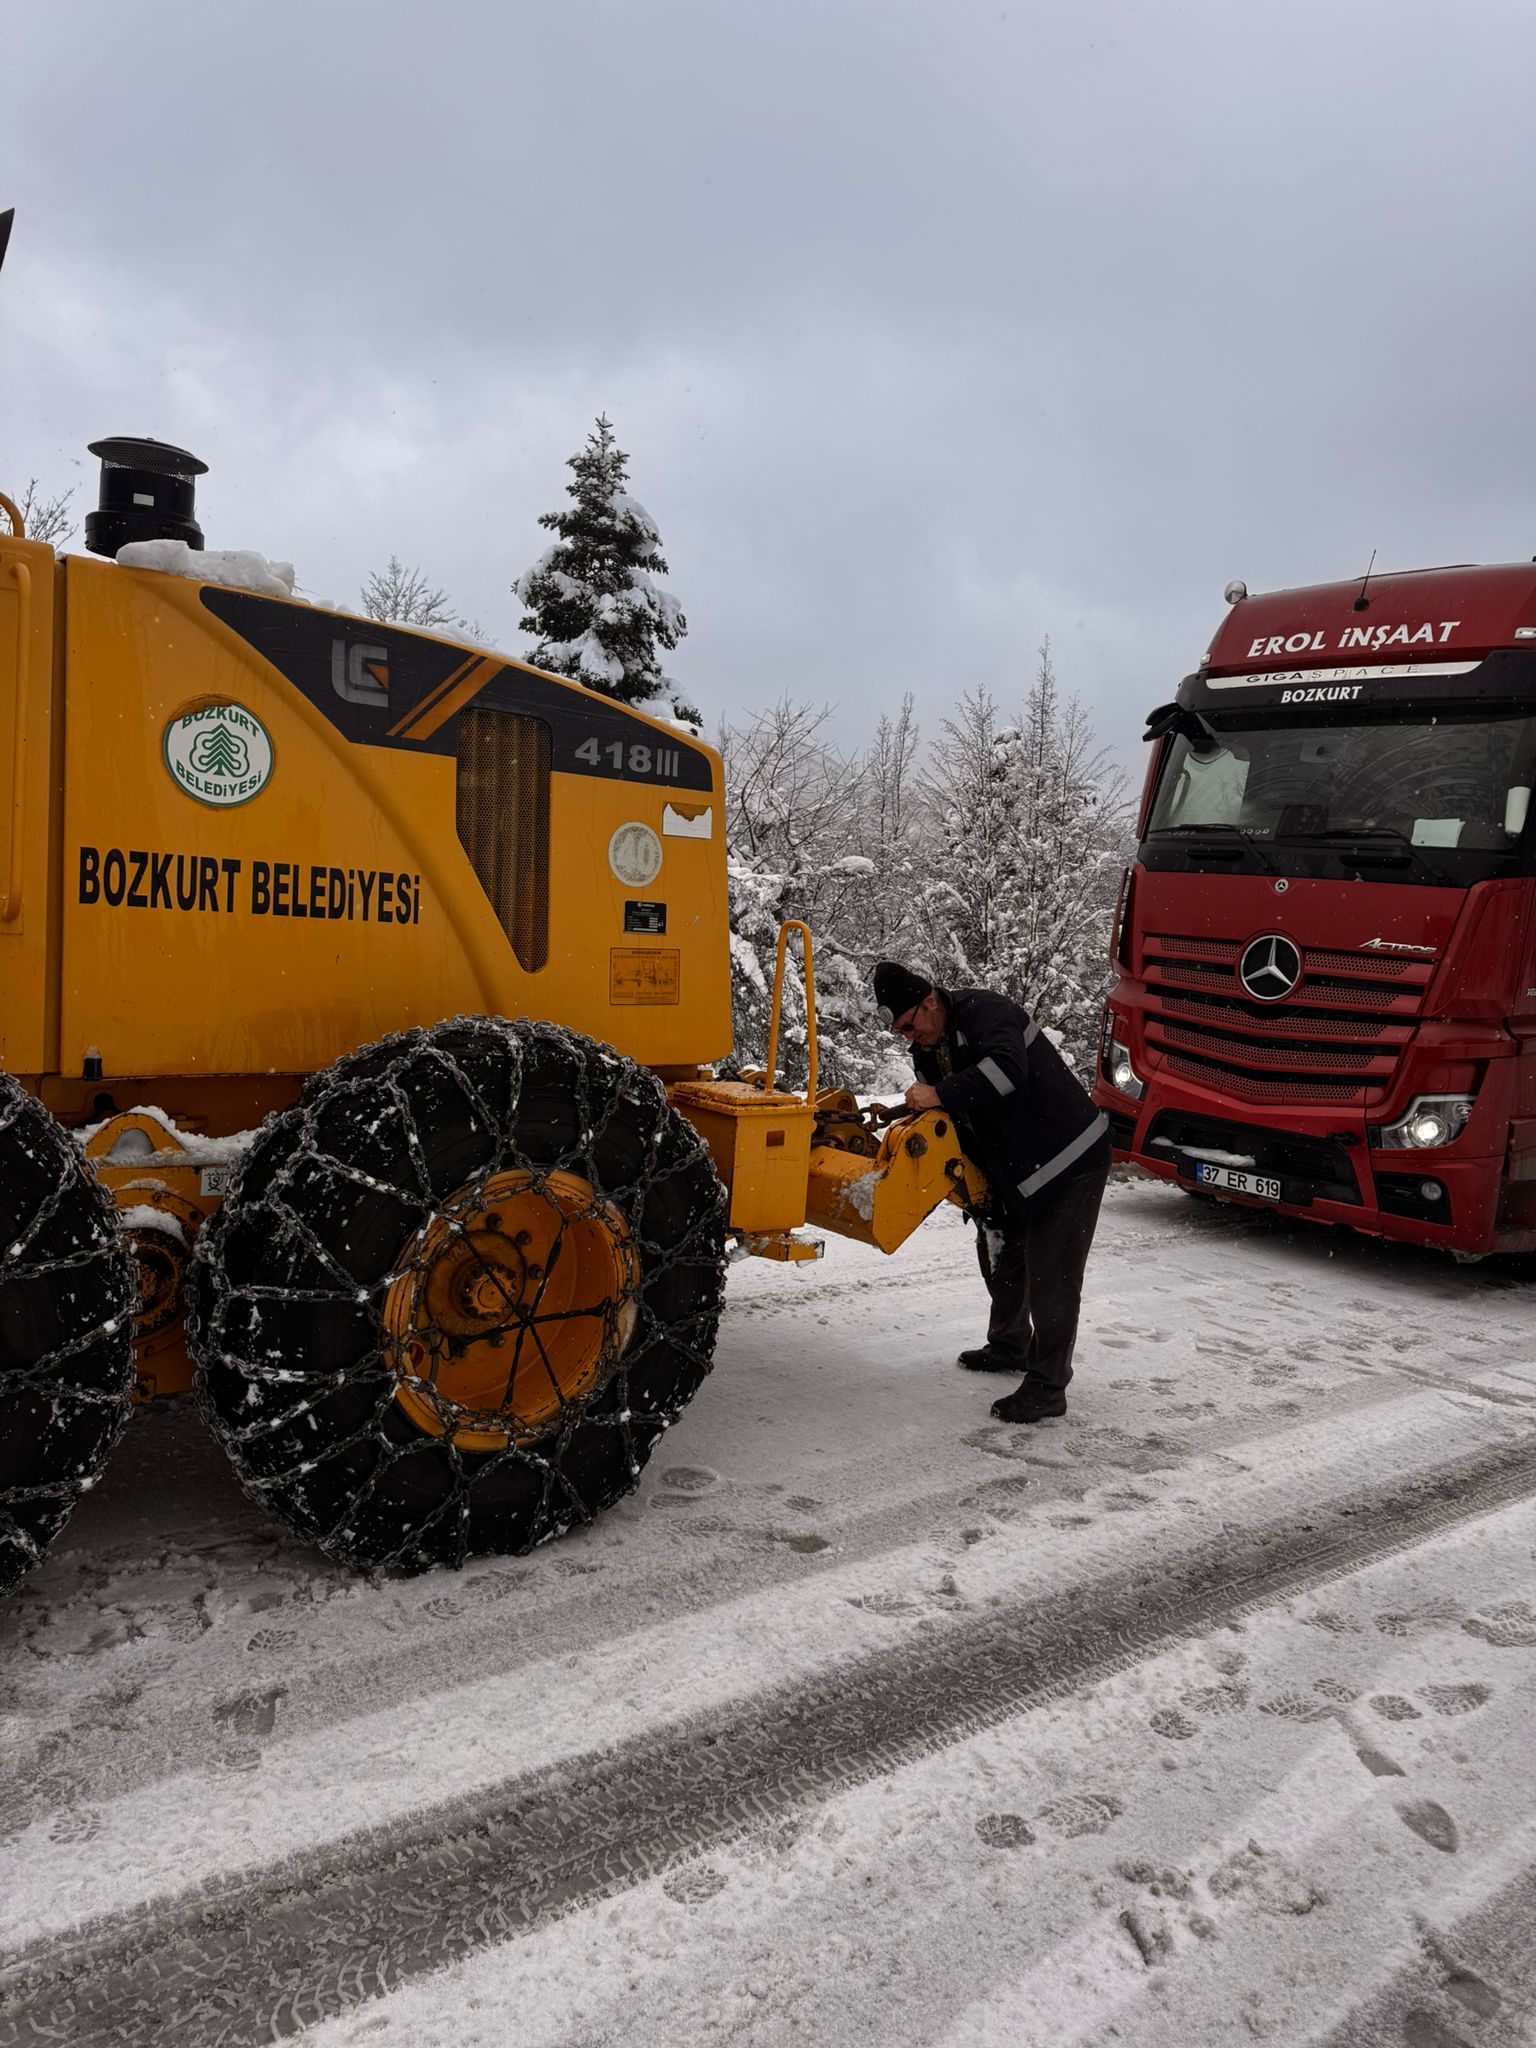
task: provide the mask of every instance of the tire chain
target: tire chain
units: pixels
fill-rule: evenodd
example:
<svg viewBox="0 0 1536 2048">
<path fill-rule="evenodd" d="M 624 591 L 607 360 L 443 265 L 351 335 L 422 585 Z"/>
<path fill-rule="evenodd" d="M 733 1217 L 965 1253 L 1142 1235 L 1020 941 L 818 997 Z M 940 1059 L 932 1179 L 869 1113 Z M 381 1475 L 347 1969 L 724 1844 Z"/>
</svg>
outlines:
<svg viewBox="0 0 1536 2048">
<path fill-rule="evenodd" d="M 36 1428 L 39 1401 L 46 1401 L 53 1429 L 69 1443 L 70 1469 L 22 1482 L 0 1483 L 0 1594 L 38 1562 L 82 1495 L 94 1484 L 129 1414 L 133 1389 L 134 1261 L 117 1223 L 116 1207 L 85 1164 L 77 1143 L 38 1101 L 0 1074 L 0 1172 L 18 1170 L 20 1161 L 52 1170 L 52 1185 L 13 1240 L 0 1246 L 0 1307 L 6 1289 L 45 1281 L 59 1290 L 62 1322 L 76 1308 L 80 1327 L 24 1365 L 0 1356 L 0 1445 L 15 1427 Z"/>
<path fill-rule="evenodd" d="M 523 1551 L 588 1521 L 634 1485 L 654 1438 L 673 1424 L 710 1364 L 723 1298 L 723 1194 L 702 1141 L 671 1108 L 658 1078 L 599 1042 L 543 1021 L 464 1016 L 438 1026 L 395 1034 L 343 1058 L 308 1082 L 294 1106 L 270 1119 L 237 1170 L 223 1209 L 197 1237 L 189 1288 L 188 1343 L 198 1364 L 197 1395 L 203 1419 L 231 1458 L 244 1491 L 335 1559 L 413 1572 L 439 1563 L 459 1568 L 471 1553 L 470 1504 L 473 1489 L 508 1464 L 537 1474 L 540 1505 Z M 494 1138 L 490 1155 L 468 1179 L 458 1209 L 473 1214 L 485 1185 L 499 1172 L 524 1172 L 540 1194 L 554 1173 L 578 1174 L 592 1187 L 592 1215 L 613 1202 L 624 1212 L 639 1257 L 641 1314 L 632 1339 L 587 1398 L 561 1403 L 554 1423 L 540 1435 L 466 1458 L 452 1431 L 493 1421 L 443 1401 L 425 1380 L 411 1388 L 434 1408 L 445 1435 L 437 1439 L 391 1431 L 398 1381 L 382 1322 L 384 1299 L 402 1275 L 425 1270 L 422 1258 L 397 1264 L 362 1288 L 319 1237 L 294 1199 L 295 1187 L 318 1171 L 391 1198 L 420 1218 L 406 1239 L 413 1242 L 442 1210 L 404 1078 L 420 1078 L 428 1067 L 451 1082 Z M 350 1434 L 324 1445 L 327 1460 L 366 1445 L 376 1454 L 371 1471 L 345 1514 L 327 1530 L 307 1525 L 285 1498 L 314 1462 L 299 1455 L 275 1473 L 254 1473 L 241 1452 L 340 1388 L 374 1389 L 371 1412 Z M 248 1330 L 260 1329 L 260 1302 L 273 1299 L 324 1306 L 370 1303 L 379 1340 L 347 1367 L 319 1371 L 252 1353 L 230 1330 L 232 1307 L 253 1304 Z M 525 1079 L 538 1059 L 560 1062 L 575 1082 L 577 1140 L 552 1159 L 532 1160 L 516 1147 L 513 1117 L 501 1117 L 453 1047 L 510 1055 L 513 1112 Z M 435 1443 L 452 1471 L 452 1487 L 425 1523 L 409 1527 L 387 1553 L 354 1554 L 355 1518 L 399 1461 L 419 1453 L 424 1443 Z M 300 1251 L 331 1278 L 327 1286 L 232 1285 L 221 1258 L 230 1218 L 260 1218 L 274 1246 Z M 414 1184 L 396 1186 L 339 1156 L 318 1134 L 342 1102 L 354 1108 L 360 1134 L 392 1117 L 404 1133 Z M 567 1479 L 561 1461 L 576 1430 L 595 1423 L 622 1439 L 624 1484 L 594 1501 Z M 703 1175 L 713 1190 L 678 1241 L 666 1247 L 640 1237 L 639 1220 L 649 1194 L 666 1179 Z M 663 1325 L 642 1306 L 654 1283 L 681 1264 L 716 1267 L 714 1291 L 684 1325 Z M 618 1187 L 606 1185 L 597 1159 L 614 1118 L 626 1105 L 650 1116 L 645 1166 Z M 662 1343 L 684 1351 L 689 1393 L 673 1407 L 632 1408 L 630 1383 Z M 248 1410 L 233 1422 L 213 1404 L 204 1367 L 211 1358 L 237 1370 L 246 1381 Z M 263 1190 L 241 1208 L 242 1191 L 266 1171 L 266 1146 L 282 1143 L 282 1160 Z M 605 1309 L 605 1349 L 611 1346 L 628 1292 Z M 297 1406 L 284 1399 L 298 1382 L 311 1391 Z M 591 1398 L 613 1393 L 593 1412 Z"/>
<path fill-rule="evenodd" d="M 74 2048 L 227 2048 L 291 2035 L 666 1869 L 1096 1682 L 1207 1629 L 1352 1573 L 1470 1520 L 1528 1498 L 1536 1484 L 1527 1440 L 1336 1500 L 1308 1517 L 1256 1527 L 1240 1546 L 1227 1534 L 1173 1567 L 1147 1564 L 1095 1583 L 1078 1602 L 1023 1600 L 645 1735 L 603 1753 L 575 1757 L 396 1825 L 299 1855 L 273 1870 L 211 1883 L 196 1894 L 125 1912 L 0 1962 L 0 2048 L 67 2038 Z"/>
</svg>

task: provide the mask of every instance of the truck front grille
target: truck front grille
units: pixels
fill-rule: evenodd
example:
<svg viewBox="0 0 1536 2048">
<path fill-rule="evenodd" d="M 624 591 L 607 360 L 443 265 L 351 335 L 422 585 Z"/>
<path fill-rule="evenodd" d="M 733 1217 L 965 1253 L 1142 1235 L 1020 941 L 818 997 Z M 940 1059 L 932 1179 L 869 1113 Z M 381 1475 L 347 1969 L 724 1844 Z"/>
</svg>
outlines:
<svg viewBox="0 0 1536 2048">
<path fill-rule="evenodd" d="M 521 966 L 531 972 L 543 967 L 548 959 L 549 827 L 551 754 L 550 729 L 544 721 L 500 710 L 470 707 L 459 715 L 455 820 L 459 838 Z"/>
<path fill-rule="evenodd" d="M 1384 1098 L 1420 1012 L 1434 968 L 1433 961 L 1303 948 L 1301 977 L 1292 993 L 1280 1003 L 1258 1003 L 1244 989 L 1236 973 L 1244 948 L 1235 942 L 1159 933 L 1146 940 L 1147 1031 L 1149 1044 L 1161 1050 L 1167 1070 L 1241 1100 L 1315 1102 L 1366 1107 Z"/>
</svg>

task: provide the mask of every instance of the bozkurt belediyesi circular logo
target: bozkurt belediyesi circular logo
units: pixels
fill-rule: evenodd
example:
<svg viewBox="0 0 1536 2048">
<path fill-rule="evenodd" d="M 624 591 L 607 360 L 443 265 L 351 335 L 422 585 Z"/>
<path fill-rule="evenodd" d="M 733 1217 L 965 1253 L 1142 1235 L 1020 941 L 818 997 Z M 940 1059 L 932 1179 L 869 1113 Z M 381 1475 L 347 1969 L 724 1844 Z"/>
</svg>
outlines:
<svg viewBox="0 0 1536 2048">
<path fill-rule="evenodd" d="M 205 707 L 172 719 L 165 729 L 162 751 L 168 771 L 181 788 L 196 800 L 219 808 L 247 803 L 265 787 L 273 772 L 274 750 L 270 736 L 260 720 L 238 703 L 225 703 Z"/>
</svg>

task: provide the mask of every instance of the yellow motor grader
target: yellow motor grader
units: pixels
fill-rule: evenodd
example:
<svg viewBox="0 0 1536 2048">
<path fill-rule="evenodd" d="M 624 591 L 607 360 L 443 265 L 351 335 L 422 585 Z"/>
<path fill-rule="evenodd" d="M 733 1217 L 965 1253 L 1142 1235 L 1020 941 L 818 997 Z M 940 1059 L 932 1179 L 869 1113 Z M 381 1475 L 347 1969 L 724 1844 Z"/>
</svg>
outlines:
<svg viewBox="0 0 1536 2048">
<path fill-rule="evenodd" d="M 624 1495 L 711 1365 L 730 1248 L 789 1262 L 817 1254 L 806 1223 L 893 1250 L 940 1201 L 980 1199 L 943 1114 L 871 1116 L 849 1094 L 817 1090 L 811 935 L 801 927 L 810 1073 L 804 1094 L 775 1084 L 788 930 L 780 935 L 767 1073 L 716 1079 L 731 1042 L 724 796 L 719 755 L 674 726 L 478 646 L 231 586 L 233 557 L 205 554 L 193 502 L 200 462 L 164 443 L 103 441 L 100 505 L 86 520 L 87 556 L 56 557 L 0 495 L 0 1278 L 0 1591 L 34 1563 L 100 1469 L 132 1403 L 192 1391 L 249 1493 L 333 1557 L 409 1570 L 533 1546 Z"/>
</svg>

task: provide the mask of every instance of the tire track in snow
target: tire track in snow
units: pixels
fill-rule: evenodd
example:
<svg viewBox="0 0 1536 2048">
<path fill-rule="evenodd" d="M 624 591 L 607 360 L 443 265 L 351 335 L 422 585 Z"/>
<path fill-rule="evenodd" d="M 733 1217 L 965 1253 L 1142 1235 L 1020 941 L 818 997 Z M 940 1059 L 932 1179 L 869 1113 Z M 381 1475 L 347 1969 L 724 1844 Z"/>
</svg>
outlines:
<svg viewBox="0 0 1536 2048">
<path fill-rule="evenodd" d="M 583 1654 L 649 1627 L 657 1601 L 674 1617 L 705 1612 L 804 1578 L 805 1563 L 783 1539 L 808 1516 L 776 1498 L 724 1489 L 669 1508 L 675 1515 L 701 1508 L 717 1525 L 697 1555 L 681 1561 L 671 1548 L 649 1569 L 618 1584 L 531 1584 L 527 1562 L 515 1559 L 446 1585 L 469 1612 L 446 1622 L 404 1607 L 387 1642 L 355 1645 L 285 1671 L 281 1726 L 285 1740 L 438 1692 L 449 1669 L 457 1686 L 498 1675 L 528 1658 Z M 978 1422 L 987 1452 L 972 1475 L 950 1471 L 920 1493 L 876 1492 L 862 1477 L 862 1464 L 888 1465 L 886 1451 L 840 1475 L 837 1494 L 851 1493 L 856 1505 L 845 1511 L 831 1500 L 816 1519 L 844 1565 L 873 1561 L 916 1540 L 936 1541 L 966 1518 L 1015 1511 L 1023 1490 L 1035 1509 L 1136 1472 L 1173 1481 L 1204 1459 L 1230 1462 L 1234 1478 L 1246 1468 L 1270 1478 L 1315 1465 L 1315 1433 L 1403 1399 L 1403 1389 L 1389 1371 L 1359 1374 L 1309 1398 L 1299 1414 L 1249 1408 L 1178 1423 L 1175 1431 L 1142 1433 L 1088 1424 L 1081 1438 L 1030 1432 L 1027 1447 L 1015 1448 L 1018 1434 Z M 73 1804 L 86 1804 L 220 1761 L 226 1746 L 224 1726 L 216 1716 L 188 1717 L 182 1693 L 168 1683 L 163 1698 L 152 1680 L 135 1700 L 133 1742 L 126 1756 L 120 1717 L 68 1729 L 67 1772 Z M 17 1829 L 59 1805 L 59 1735 L 49 1729 L 0 1760 L 0 1809 Z M 260 1684 L 239 1631 L 221 1655 L 207 1662 L 200 1688 L 215 1705 L 237 1703 Z M 249 1620 L 283 1621 L 281 1609 Z"/>
<path fill-rule="evenodd" d="M 1211 1545 L 1169 1567 L 1124 1571 L 1087 1589 L 1077 1607 L 1056 1599 L 1015 1602 L 673 1728 L 500 1785 L 399 1824 L 161 1904 L 138 1907 L 0 1964 L 0 2047 L 40 2042 L 218 2048 L 289 2035 L 571 1909 L 627 1887 L 802 1805 L 872 1779 L 1120 1669 L 1178 1639 L 1361 1568 L 1536 1492 L 1528 1444 L 1507 1443 L 1398 1482 L 1355 1491 L 1309 1512 Z"/>
</svg>

